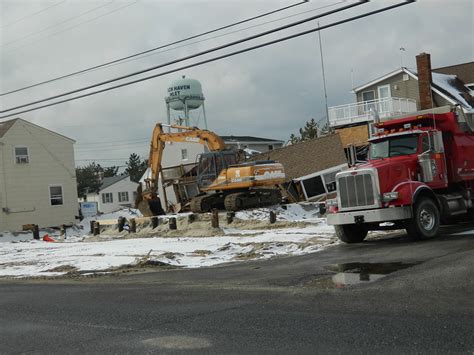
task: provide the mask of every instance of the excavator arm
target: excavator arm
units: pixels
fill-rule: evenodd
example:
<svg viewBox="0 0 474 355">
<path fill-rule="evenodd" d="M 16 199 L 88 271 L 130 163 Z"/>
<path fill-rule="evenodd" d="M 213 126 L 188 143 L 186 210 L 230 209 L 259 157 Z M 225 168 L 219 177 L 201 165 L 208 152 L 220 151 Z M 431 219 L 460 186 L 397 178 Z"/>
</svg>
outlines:
<svg viewBox="0 0 474 355">
<path fill-rule="evenodd" d="M 161 163 L 166 142 L 174 142 L 197 143 L 207 146 L 210 151 L 217 151 L 225 149 L 225 144 L 221 137 L 210 131 L 206 130 L 202 130 L 196 127 L 190 127 L 175 125 L 168 126 L 179 131 L 177 132 L 163 132 L 163 125 L 158 123 L 154 128 L 150 145 L 150 149 L 148 165 L 150 169 L 150 175 L 145 181 L 145 189 L 140 185 L 137 191 L 137 198 L 135 202 L 136 207 L 141 211 L 144 216 L 150 216 L 163 213 L 157 195 L 159 174 L 162 168 Z"/>
</svg>

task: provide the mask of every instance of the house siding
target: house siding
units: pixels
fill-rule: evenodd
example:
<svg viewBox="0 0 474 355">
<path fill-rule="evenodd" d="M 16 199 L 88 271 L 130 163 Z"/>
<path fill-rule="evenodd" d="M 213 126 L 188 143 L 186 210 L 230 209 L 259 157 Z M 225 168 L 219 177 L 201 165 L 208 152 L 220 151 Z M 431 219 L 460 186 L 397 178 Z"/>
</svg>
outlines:
<svg viewBox="0 0 474 355">
<path fill-rule="evenodd" d="M 74 223 L 78 210 L 74 156 L 73 141 L 67 138 L 22 120 L 18 120 L 0 140 L 0 163 L 1 193 L 0 202 L 2 210 L 0 212 L 0 230 L 19 230 L 25 224 L 37 224 L 41 227 L 48 227 Z M 53 185 L 62 185 L 63 205 L 51 206 L 49 188 Z M 19 146 L 28 147 L 29 164 L 16 164 L 14 153 L 14 148 Z"/>
<path fill-rule="evenodd" d="M 406 98 L 416 100 L 418 107 L 419 105 L 419 100 L 418 81 L 410 76 L 408 76 L 408 80 L 403 80 L 403 73 L 399 73 L 399 74 L 370 86 L 361 90 L 356 93 L 357 98 L 357 102 L 363 102 L 362 93 L 368 91 L 375 91 L 375 99 L 378 99 L 378 91 L 377 89 L 379 86 L 390 85 L 391 96 L 393 97 Z"/>
<path fill-rule="evenodd" d="M 134 194 L 137 190 L 138 184 L 134 182 L 130 181 L 130 177 L 127 177 L 106 188 L 99 191 L 99 194 L 95 194 L 95 199 L 89 201 L 94 201 L 98 202 L 98 210 L 103 213 L 108 213 L 116 211 L 124 207 L 134 207 Z M 102 203 L 102 193 L 112 193 L 113 201 L 112 203 Z M 119 192 L 128 192 L 128 201 L 119 202 Z"/>
</svg>

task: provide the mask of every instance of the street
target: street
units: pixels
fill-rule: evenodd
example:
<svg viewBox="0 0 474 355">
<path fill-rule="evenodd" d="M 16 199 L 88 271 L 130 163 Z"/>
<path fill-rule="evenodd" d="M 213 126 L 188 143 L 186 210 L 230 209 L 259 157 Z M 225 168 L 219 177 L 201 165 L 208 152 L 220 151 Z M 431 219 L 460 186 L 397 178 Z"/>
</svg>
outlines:
<svg viewBox="0 0 474 355">
<path fill-rule="evenodd" d="M 32 279 L 0 280 L 0 353 L 96 353 L 100 352 L 132 353 L 188 351 L 219 353 L 255 353 L 260 352 L 297 353 L 339 353 L 474 352 L 474 305 L 474 224 L 443 227 L 441 237 L 416 243 L 400 232 L 370 239 L 360 244 L 339 244 L 319 252 L 300 256 L 283 257 L 196 269 L 151 269 L 107 276 L 43 280 Z"/>
</svg>

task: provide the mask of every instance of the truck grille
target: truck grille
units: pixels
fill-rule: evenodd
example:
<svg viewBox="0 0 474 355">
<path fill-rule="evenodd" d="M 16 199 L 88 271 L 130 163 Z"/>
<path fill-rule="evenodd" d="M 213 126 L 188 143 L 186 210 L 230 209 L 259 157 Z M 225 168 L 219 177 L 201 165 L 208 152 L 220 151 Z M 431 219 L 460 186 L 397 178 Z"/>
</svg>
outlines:
<svg viewBox="0 0 474 355">
<path fill-rule="evenodd" d="M 345 175 L 338 177 L 340 204 L 341 202 L 340 208 L 344 209 L 349 208 L 371 206 L 376 204 L 374 193 L 373 180 L 371 174 L 359 174 L 355 175 Z"/>
</svg>

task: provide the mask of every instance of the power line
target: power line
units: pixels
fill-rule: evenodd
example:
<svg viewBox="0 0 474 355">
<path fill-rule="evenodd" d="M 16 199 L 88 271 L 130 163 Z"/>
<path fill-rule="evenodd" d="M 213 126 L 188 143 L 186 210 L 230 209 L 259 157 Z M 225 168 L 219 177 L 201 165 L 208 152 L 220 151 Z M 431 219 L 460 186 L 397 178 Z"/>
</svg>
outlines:
<svg viewBox="0 0 474 355">
<path fill-rule="evenodd" d="M 23 17 L 1 26 L 0 27 L 1 28 L 5 28 L 13 25 L 26 19 L 34 16 L 44 12 L 48 10 L 65 2 L 67 1 L 65 0 L 63 0 L 56 3 L 40 10 L 31 14 L 27 15 Z"/>
<path fill-rule="evenodd" d="M 206 54 L 230 47 L 248 41 L 261 37 L 296 26 L 326 16 L 357 6 L 367 3 L 370 0 L 357 0 L 359 1 L 336 9 L 285 25 L 247 37 L 219 46 L 190 55 L 155 66 L 128 74 L 91 85 L 39 100 L 0 111 L 0 113 L 4 113 L 43 102 L 48 101 L 65 96 L 90 89 L 134 76 L 174 64 Z"/>
<path fill-rule="evenodd" d="M 182 48 L 192 45 L 208 41 L 214 39 L 219 38 L 240 32 L 280 21 L 307 13 L 312 12 L 325 8 L 334 6 L 341 3 L 345 2 L 345 0 L 342 0 L 338 2 L 333 4 L 323 6 L 294 14 L 269 21 L 250 26 L 236 30 L 213 36 L 202 39 L 185 44 L 160 51 L 141 56 L 137 58 L 133 58 L 116 63 L 111 64 L 106 67 L 110 67 L 126 63 L 137 60 L 140 60 L 152 56 Z M 89 71 L 94 71 L 98 69 L 92 69 Z M 1 97 L 5 94 L 0 94 Z"/>
<path fill-rule="evenodd" d="M 139 79 L 96 91 L 66 99 L 11 114 L 0 116 L 0 119 L 14 116 L 19 114 L 33 111 L 86 97 L 123 87 L 172 73 L 186 69 L 209 63 L 229 57 L 278 43 L 312 33 L 349 22 L 383 12 L 415 2 L 417 0 L 405 0 L 404 2 L 396 4 L 376 10 L 342 20 L 323 26 L 315 28 L 284 37 L 261 44 L 243 49 L 223 55 L 212 58 L 171 70 L 150 76 Z"/>
<path fill-rule="evenodd" d="M 84 12 L 80 14 L 67 19 L 57 23 L 44 28 L 38 31 L 32 32 L 24 36 L 8 42 L 0 44 L 0 47 L 5 47 L 15 43 L 23 40 L 32 36 L 40 34 L 50 29 L 58 26 L 78 18 L 97 10 L 101 8 L 109 5 L 115 1 L 113 0 L 105 4 L 102 4 Z"/>
<path fill-rule="evenodd" d="M 58 35 L 75 28 L 80 26 L 86 24 L 114 13 L 121 10 L 125 8 L 136 4 L 139 0 L 136 0 L 135 2 L 124 5 L 114 9 L 110 11 L 92 18 L 78 23 L 74 25 L 53 33 L 42 38 L 39 39 L 42 40 Z M 27 46 L 29 45 L 28 43 L 14 48 L 9 52 L 14 51 Z"/>
<path fill-rule="evenodd" d="M 308 0 L 304 0 L 304 1 L 284 7 L 268 12 L 221 27 L 211 30 L 195 35 L 147 50 L 130 55 L 84 69 L 64 75 L 14 90 L 0 94 L 2 96 L 21 91 L 63 79 L 80 74 L 127 60 L 133 58 L 161 49 L 165 48 L 200 37 L 248 22 L 260 18 L 298 6 L 308 2 Z"/>
</svg>

